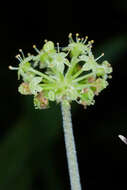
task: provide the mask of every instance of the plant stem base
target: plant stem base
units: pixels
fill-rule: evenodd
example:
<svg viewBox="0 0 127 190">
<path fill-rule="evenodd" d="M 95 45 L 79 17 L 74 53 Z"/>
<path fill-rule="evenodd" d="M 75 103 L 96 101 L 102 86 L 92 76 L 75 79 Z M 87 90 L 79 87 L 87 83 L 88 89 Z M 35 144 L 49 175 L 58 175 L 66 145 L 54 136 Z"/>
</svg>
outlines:
<svg viewBox="0 0 127 190">
<path fill-rule="evenodd" d="M 63 118 L 63 125 L 65 141 L 66 150 L 68 165 L 70 180 L 71 186 L 71 190 L 81 190 L 81 186 L 79 173 L 78 164 L 76 153 L 75 143 L 74 138 L 72 126 L 71 113 L 70 108 L 70 104 L 67 102 L 62 102 L 61 105 L 62 114 Z"/>
</svg>

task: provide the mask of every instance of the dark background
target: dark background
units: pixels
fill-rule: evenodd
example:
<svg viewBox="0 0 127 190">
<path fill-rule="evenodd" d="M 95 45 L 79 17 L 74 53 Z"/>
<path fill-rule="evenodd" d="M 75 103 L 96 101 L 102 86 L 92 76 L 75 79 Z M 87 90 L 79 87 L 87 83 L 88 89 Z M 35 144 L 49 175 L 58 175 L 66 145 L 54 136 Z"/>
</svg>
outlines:
<svg viewBox="0 0 127 190">
<path fill-rule="evenodd" d="M 79 32 L 82 37 L 88 34 L 90 40 L 95 39 L 94 50 L 96 57 L 105 51 L 105 58 L 113 65 L 113 77 L 108 88 L 96 98 L 96 104 L 90 107 L 86 110 L 81 106 L 74 103 L 72 106 L 72 112 L 74 132 L 76 141 L 81 179 L 83 190 L 92 190 L 96 189 L 101 190 L 116 190 L 127 189 L 127 178 L 126 174 L 127 168 L 127 146 L 118 139 L 118 133 L 127 136 L 127 97 L 126 93 L 127 73 L 127 0 L 93 1 L 50 1 L 27 1 L 5 2 L 1 5 L 0 26 L 0 53 L 1 57 L 0 64 L 0 122 L 0 190 L 46 190 L 70 190 L 69 182 L 62 128 L 62 123 L 60 109 L 59 105 L 52 104 L 48 110 L 39 111 L 34 109 L 32 99 L 32 97 L 21 96 L 17 90 L 19 83 L 16 72 L 7 70 L 9 65 L 17 65 L 17 60 L 14 58 L 20 48 L 24 49 L 24 53 L 33 52 L 32 45 L 35 44 L 41 49 L 44 39 L 52 40 L 55 42 L 60 42 L 61 46 L 65 46 L 68 41 L 68 33 L 71 32 L 75 33 Z"/>
</svg>

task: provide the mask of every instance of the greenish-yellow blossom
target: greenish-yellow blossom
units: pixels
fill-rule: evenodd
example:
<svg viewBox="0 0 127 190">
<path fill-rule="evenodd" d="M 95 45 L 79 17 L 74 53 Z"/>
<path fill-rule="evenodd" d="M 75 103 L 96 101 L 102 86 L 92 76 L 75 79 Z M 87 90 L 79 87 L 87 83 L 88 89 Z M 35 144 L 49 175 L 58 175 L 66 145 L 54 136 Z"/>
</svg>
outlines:
<svg viewBox="0 0 127 190">
<path fill-rule="evenodd" d="M 39 85 L 42 80 L 42 77 L 34 77 L 29 84 L 29 88 L 30 90 L 33 95 L 38 95 L 36 94 L 42 91 L 42 89 L 40 85 Z"/>
<path fill-rule="evenodd" d="M 112 68 L 108 61 L 103 61 L 102 63 L 98 63 L 98 61 L 104 54 L 95 59 L 95 58 L 92 52 L 92 48 L 93 40 L 87 43 L 88 36 L 84 39 L 79 37 L 77 33 L 76 37 L 76 41 L 74 41 L 71 33 L 69 36 L 69 44 L 64 48 L 60 48 L 58 42 L 56 47 L 52 41 L 46 41 L 41 50 L 37 49 L 35 45 L 33 46 L 36 52 L 35 56 L 30 54 L 26 58 L 21 50 L 22 55 L 18 55 L 17 58 L 20 62 L 18 68 L 10 66 L 10 69 L 18 71 L 18 77 L 22 77 L 23 82 L 21 84 L 18 89 L 21 94 L 27 95 L 32 94 L 34 97 L 34 104 L 36 109 L 40 109 L 49 108 L 49 101 L 56 101 L 57 103 L 66 102 L 70 103 L 74 101 L 86 107 L 95 103 L 95 95 L 97 95 L 108 86 L 108 79 L 111 78 Z M 82 63 L 82 66 L 79 64 Z"/>
</svg>

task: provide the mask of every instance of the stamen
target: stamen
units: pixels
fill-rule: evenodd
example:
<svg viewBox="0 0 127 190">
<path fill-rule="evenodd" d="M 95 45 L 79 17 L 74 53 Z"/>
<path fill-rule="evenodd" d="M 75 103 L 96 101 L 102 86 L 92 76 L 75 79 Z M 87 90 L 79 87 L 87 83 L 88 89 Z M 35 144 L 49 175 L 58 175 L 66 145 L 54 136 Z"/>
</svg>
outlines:
<svg viewBox="0 0 127 190">
<path fill-rule="evenodd" d="M 79 33 L 76 33 L 76 42 L 79 42 L 79 38 L 77 37 L 79 37 Z"/>
<path fill-rule="evenodd" d="M 107 77 L 110 79 L 112 79 L 112 76 L 110 75 Z"/>
<path fill-rule="evenodd" d="M 19 52 L 21 52 L 22 57 L 25 58 L 25 56 L 22 50 L 23 49 L 19 49 Z"/>
<path fill-rule="evenodd" d="M 24 60 L 22 58 L 19 53 L 17 56 L 16 54 L 16 58 L 21 62 Z"/>
<path fill-rule="evenodd" d="M 81 38 L 78 38 L 78 42 L 82 41 L 81 40 Z"/>
<path fill-rule="evenodd" d="M 95 43 L 94 42 L 94 40 L 91 40 L 91 44 Z"/>
<path fill-rule="evenodd" d="M 69 36 L 69 43 L 72 43 L 73 42 L 72 33 L 69 33 L 68 38 Z"/>
<path fill-rule="evenodd" d="M 39 49 L 35 46 L 37 45 L 33 45 L 33 47 L 37 53 L 40 53 Z"/>
<path fill-rule="evenodd" d="M 104 56 L 104 53 L 102 53 L 99 57 L 94 60 L 96 61 L 100 59 L 100 58 Z"/>
<path fill-rule="evenodd" d="M 83 44 L 85 44 L 87 42 L 88 38 L 88 36 L 86 36 L 84 41 Z"/>
<path fill-rule="evenodd" d="M 46 43 L 49 41 L 46 39 L 43 41 Z"/>
<path fill-rule="evenodd" d="M 29 53 L 26 54 L 29 56 L 31 56 L 31 54 Z"/>
<path fill-rule="evenodd" d="M 72 33 L 69 33 L 69 36 L 67 37 L 72 38 Z"/>
<path fill-rule="evenodd" d="M 88 48 L 92 48 L 92 43 L 93 42 L 89 41 L 87 46 Z"/>
<path fill-rule="evenodd" d="M 8 68 L 11 70 L 18 70 L 18 67 L 12 67 L 11 64 Z"/>
<path fill-rule="evenodd" d="M 58 44 L 57 42 L 57 46 L 58 54 L 60 51 L 59 42 Z"/>
<path fill-rule="evenodd" d="M 81 38 L 81 43 L 83 43 L 84 39 L 85 38 Z"/>
</svg>

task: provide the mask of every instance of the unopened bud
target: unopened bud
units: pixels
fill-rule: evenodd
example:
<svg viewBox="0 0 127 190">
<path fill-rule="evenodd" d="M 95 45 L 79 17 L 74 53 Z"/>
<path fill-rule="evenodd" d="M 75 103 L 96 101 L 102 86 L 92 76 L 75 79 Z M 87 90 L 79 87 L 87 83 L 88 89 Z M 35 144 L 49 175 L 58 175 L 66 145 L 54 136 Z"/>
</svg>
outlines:
<svg viewBox="0 0 127 190">
<path fill-rule="evenodd" d="M 29 88 L 29 83 L 24 82 L 19 86 L 18 90 L 21 94 L 26 95 L 31 95 L 31 92 Z"/>
<path fill-rule="evenodd" d="M 46 109 L 48 106 L 48 99 L 44 97 L 44 96 L 43 92 L 41 92 L 36 96 L 34 98 L 34 104 L 36 109 Z"/>
</svg>

